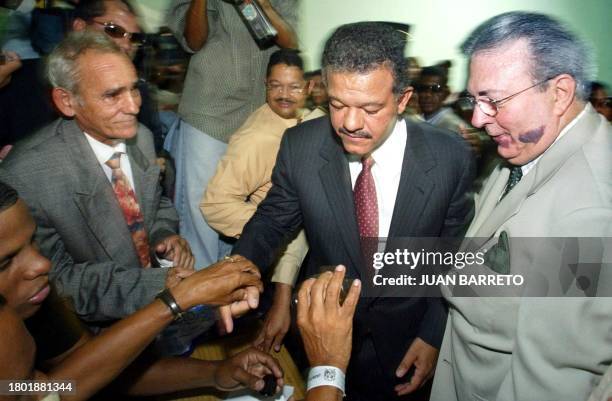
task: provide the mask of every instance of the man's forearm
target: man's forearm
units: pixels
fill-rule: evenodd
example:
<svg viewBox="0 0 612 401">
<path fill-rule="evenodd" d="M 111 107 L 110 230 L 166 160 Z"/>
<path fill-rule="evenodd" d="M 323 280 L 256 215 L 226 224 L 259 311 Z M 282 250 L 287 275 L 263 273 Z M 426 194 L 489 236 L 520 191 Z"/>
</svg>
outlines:
<svg viewBox="0 0 612 401">
<path fill-rule="evenodd" d="M 209 31 L 208 23 L 207 6 L 206 8 L 207 0 L 192 0 L 186 15 L 185 18 L 185 22 L 184 37 L 189 47 L 194 51 L 200 50 L 204 45 L 206 43 Z"/>
<path fill-rule="evenodd" d="M 118 322 L 76 350 L 58 366 L 49 372 L 49 379 L 75 380 L 77 384 L 77 394 L 63 397 L 68 400 L 86 400 L 111 381 L 128 365 L 134 360 L 165 326 L 173 320 L 172 312 L 159 299 L 155 301 L 136 313 Z"/>
<path fill-rule="evenodd" d="M 280 48 L 286 48 L 297 49 L 298 47 L 297 36 L 295 32 L 292 28 L 280 15 L 272 6 L 268 0 L 262 0 L 260 3 L 271 23 L 278 32 L 275 42 Z"/>
<path fill-rule="evenodd" d="M 205 197 L 200 204 L 200 209 L 205 217 L 207 222 L 212 228 L 226 236 L 238 239 L 245 225 L 255 212 L 257 205 L 250 201 L 246 201 L 244 196 L 240 194 L 230 194 L 223 188 L 215 188 L 215 191 L 207 191 Z"/>
<path fill-rule="evenodd" d="M 149 363 L 138 360 L 129 367 L 119 378 L 117 382 L 120 387 L 125 388 L 128 394 L 138 396 L 158 395 L 173 392 L 214 386 L 214 376 L 218 362 L 201 360 L 193 358 L 184 358 L 175 357 L 150 360 Z"/>
</svg>

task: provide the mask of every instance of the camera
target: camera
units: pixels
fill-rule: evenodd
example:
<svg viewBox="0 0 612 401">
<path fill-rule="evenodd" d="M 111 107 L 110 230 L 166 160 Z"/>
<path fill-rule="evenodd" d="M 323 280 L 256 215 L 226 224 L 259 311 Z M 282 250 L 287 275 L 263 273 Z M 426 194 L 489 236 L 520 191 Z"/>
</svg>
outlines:
<svg viewBox="0 0 612 401">
<path fill-rule="evenodd" d="M 278 33 L 261 7 L 257 0 L 232 0 L 233 3 L 237 9 L 255 41 L 260 47 L 264 47 L 269 44 L 276 37 Z"/>
</svg>

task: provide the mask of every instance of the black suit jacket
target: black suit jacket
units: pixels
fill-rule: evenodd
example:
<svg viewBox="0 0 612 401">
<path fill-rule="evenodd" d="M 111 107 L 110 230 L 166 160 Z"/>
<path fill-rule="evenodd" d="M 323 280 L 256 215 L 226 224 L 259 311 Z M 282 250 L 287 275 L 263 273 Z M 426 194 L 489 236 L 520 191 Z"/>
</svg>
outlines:
<svg viewBox="0 0 612 401">
<path fill-rule="evenodd" d="M 328 117 L 322 117 L 288 129 L 283 137 L 272 177 L 272 187 L 252 218 L 246 225 L 234 251 L 250 259 L 264 271 L 274 262 L 278 250 L 303 224 L 310 247 L 307 269 L 309 274 L 317 274 L 319 265 L 347 265 L 347 276 L 368 279 L 361 258 L 359 232 L 353 204 L 353 195 L 348 162 L 340 140 L 334 132 Z M 428 125 L 406 122 L 408 135 L 397 196 L 388 237 L 452 237 L 462 235 L 473 216 L 473 203 L 467 194 L 473 181 L 474 169 L 470 152 L 460 136 Z M 371 334 L 382 366 L 387 374 L 392 376 L 412 341 L 417 336 L 435 347 L 440 346 L 446 320 L 446 308 L 440 298 L 378 298 L 373 301 L 362 299 L 355 315 L 354 340 L 357 344 L 364 334 Z"/>
</svg>

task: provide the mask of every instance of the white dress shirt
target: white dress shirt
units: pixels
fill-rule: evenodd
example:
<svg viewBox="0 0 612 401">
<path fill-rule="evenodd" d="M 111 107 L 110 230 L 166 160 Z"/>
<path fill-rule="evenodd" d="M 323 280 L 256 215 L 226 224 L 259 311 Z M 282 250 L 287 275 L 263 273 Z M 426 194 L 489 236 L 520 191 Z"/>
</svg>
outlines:
<svg viewBox="0 0 612 401">
<path fill-rule="evenodd" d="M 387 237 L 389 233 L 392 218 L 401 175 L 404 155 L 407 138 L 406 124 L 402 119 L 398 119 L 392 132 L 382 145 L 374 151 L 371 156 L 375 160 L 371 170 L 375 182 L 378 206 L 379 226 L 379 237 Z M 362 169 L 362 165 L 360 156 L 350 155 L 348 156 L 352 187 L 354 188 L 356 180 Z"/>
<path fill-rule="evenodd" d="M 112 170 L 106 163 L 112 156 L 116 152 L 121 152 L 122 154 L 120 160 L 120 167 L 133 190 L 134 188 L 132 171 L 129 158 L 126 152 L 126 145 L 124 141 L 120 141 L 116 145 L 112 146 L 103 143 L 97 140 L 85 132 L 84 134 L 92 149 L 108 180 L 112 183 Z"/>
</svg>

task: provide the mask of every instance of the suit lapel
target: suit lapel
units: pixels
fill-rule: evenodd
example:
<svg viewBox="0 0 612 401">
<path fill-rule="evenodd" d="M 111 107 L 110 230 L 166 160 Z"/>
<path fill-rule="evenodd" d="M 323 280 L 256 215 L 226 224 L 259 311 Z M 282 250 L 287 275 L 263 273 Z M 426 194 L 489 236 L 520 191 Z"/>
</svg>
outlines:
<svg viewBox="0 0 612 401">
<path fill-rule="evenodd" d="M 434 168 L 436 164 L 431 149 L 427 146 L 422 129 L 417 124 L 407 123 L 407 139 L 402 166 L 402 170 L 388 237 L 400 237 L 415 236 L 418 232 L 419 223 L 434 185 L 427 172 Z"/>
<path fill-rule="evenodd" d="M 545 152 L 532 170 L 498 203 L 499 198 L 507 182 L 509 171 L 508 167 L 503 167 L 497 177 L 480 210 L 476 219 L 468 231 L 468 236 L 488 238 L 493 235 L 505 222 L 518 213 L 525 200 L 537 192 L 545 183 L 549 181 L 574 152 L 578 151 L 582 145 L 596 129 L 600 121 L 596 113 L 591 106 L 587 105 L 586 114 L 561 138 L 556 142 Z"/>
<path fill-rule="evenodd" d="M 319 175 L 332 213 L 336 220 L 336 224 L 339 230 L 346 249 L 350 256 L 353 266 L 357 267 L 354 272 L 358 277 L 362 277 L 358 267 L 362 265 L 362 259 L 360 253 L 360 248 L 359 231 L 355 216 L 352 187 L 348 162 L 344 153 L 341 145 L 337 143 L 331 131 L 329 135 L 325 138 L 325 143 L 320 152 L 321 157 L 325 160 L 319 171 Z"/>
<path fill-rule="evenodd" d="M 501 201 L 498 201 L 506 185 L 509 174 L 509 168 L 504 166 L 498 180 L 495 184 L 494 189 L 487 200 L 487 205 L 490 210 L 490 214 L 486 218 L 478 217 L 482 224 L 479 229 L 475 232 L 475 237 L 489 238 L 509 219 L 518 213 L 523 203 L 530 193 L 536 176 L 535 172 L 531 172 L 524 177 Z"/>
<path fill-rule="evenodd" d="M 495 208 L 501 196 L 507 182 L 509 175 L 509 169 L 500 165 L 493 171 L 481 191 L 476 197 L 476 214 L 466 234 L 466 237 L 476 237 L 482 225 L 484 224 Z"/>
<path fill-rule="evenodd" d="M 145 225 L 149 233 L 154 221 L 155 212 L 152 210 L 158 185 L 160 170 L 158 166 L 150 163 L 135 144 L 128 144 L 127 151 L 130 161 L 134 183 L 136 196 L 145 220 Z"/>
<path fill-rule="evenodd" d="M 535 177 L 535 181 L 530 194 L 535 192 L 553 177 L 556 173 L 571 156 L 575 152 L 580 151 L 582 147 L 603 124 L 608 124 L 605 120 L 601 120 L 599 115 L 588 102 L 586 106 L 585 114 L 566 134 L 550 147 L 538 162 Z"/>
<path fill-rule="evenodd" d="M 109 258 L 118 263 L 128 265 L 139 264 L 138 259 L 133 246 L 125 246 L 132 243 L 132 239 L 126 224 L 115 224 L 111 222 L 125 222 L 124 217 L 119 207 L 111 185 L 98 162 L 94 153 L 81 130 L 74 121 L 65 121 L 60 129 L 65 141 L 71 168 L 75 178 L 74 200 L 83 217 L 83 221 L 90 229 Z"/>
</svg>

